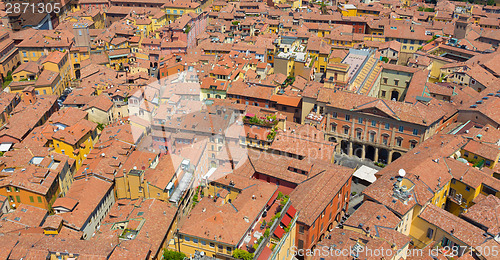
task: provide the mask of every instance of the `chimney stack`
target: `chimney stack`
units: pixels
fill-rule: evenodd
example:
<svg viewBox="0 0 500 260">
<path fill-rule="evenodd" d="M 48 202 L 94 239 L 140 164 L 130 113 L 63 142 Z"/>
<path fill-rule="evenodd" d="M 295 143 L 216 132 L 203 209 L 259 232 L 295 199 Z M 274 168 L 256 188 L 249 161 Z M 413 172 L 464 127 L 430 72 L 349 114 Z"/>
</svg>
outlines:
<svg viewBox="0 0 500 260">
<path fill-rule="evenodd" d="M 26 87 L 23 91 L 22 98 L 23 102 L 27 105 L 36 103 L 37 99 L 35 92 L 35 87 L 33 86 L 28 86 L 30 87 Z"/>
</svg>

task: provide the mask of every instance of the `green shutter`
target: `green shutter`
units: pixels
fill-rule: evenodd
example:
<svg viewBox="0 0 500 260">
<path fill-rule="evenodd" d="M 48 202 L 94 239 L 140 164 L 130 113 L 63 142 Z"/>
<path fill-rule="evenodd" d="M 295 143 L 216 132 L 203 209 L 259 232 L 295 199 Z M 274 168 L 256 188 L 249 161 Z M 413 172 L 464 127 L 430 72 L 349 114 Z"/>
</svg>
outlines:
<svg viewBox="0 0 500 260">
<path fill-rule="evenodd" d="M 37 198 L 39 203 L 42 203 L 42 199 L 39 195 Z"/>
<path fill-rule="evenodd" d="M 33 196 L 29 196 L 30 202 L 33 203 L 34 201 L 34 200 Z"/>
<path fill-rule="evenodd" d="M 21 201 L 20 196 L 16 196 L 16 199 L 19 204 Z"/>
</svg>

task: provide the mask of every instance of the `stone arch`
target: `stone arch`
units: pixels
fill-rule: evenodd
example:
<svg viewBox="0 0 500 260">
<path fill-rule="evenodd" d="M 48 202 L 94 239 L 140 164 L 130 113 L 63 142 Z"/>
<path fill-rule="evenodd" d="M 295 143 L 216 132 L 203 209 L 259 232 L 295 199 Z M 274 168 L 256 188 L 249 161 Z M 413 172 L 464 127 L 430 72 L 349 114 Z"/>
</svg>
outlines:
<svg viewBox="0 0 500 260">
<path fill-rule="evenodd" d="M 376 160 L 375 159 L 375 148 L 373 146 L 369 145 L 366 148 L 366 152 L 365 157 L 366 159 L 370 159 L 372 161 Z"/>
<path fill-rule="evenodd" d="M 391 98 L 389 99 L 393 100 L 397 100 L 395 101 L 399 100 L 399 91 L 395 90 L 392 90 L 391 93 Z"/>
<path fill-rule="evenodd" d="M 394 152 L 392 158 L 392 162 L 396 160 L 402 156 L 403 155 L 399 152 Z"/>
<path fill-rule="evenodd" d="M 389 155 L 389 151 L 387 149 L 383 148 L 379 149 L 379 155 L 378 162 L 384 163 L 387 164 Z"/>
</svg>

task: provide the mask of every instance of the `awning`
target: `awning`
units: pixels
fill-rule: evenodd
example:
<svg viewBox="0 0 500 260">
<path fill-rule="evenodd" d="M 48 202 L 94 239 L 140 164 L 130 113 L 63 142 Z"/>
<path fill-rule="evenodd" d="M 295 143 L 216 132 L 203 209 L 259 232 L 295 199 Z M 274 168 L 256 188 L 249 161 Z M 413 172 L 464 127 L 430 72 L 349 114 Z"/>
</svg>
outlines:
<svg viewBox="0 0 500 260">
<path fill-rule="evenodd" d="M 279 238 L 281 239 L 285 233 L 284 229 L 279 226 L 278 225 L 275 231 L 274 230 L 274 235 L 275 235 Z"/>
<path fill-rule="evenodd" d="M 0 152 L 4 152 L 9 151 L 13 144 L 14 143 L 3 143 L 1 144 L 0 145 Z"/>
<path fill-rule="evenodd" d="M 296 214 L 297 211 L 296 210 L 291 204 L 289 208 L 287 211 L 287 215 L 291 217 L 289 218 L 294 218 Z"/>
<path fill-rule="evenodd" d="M 369 182 L 372 183 L 376 181 L 376 179 L 375 174 L 379 171 L 363 165 L 359 169 L 354 172 L 353 176 L 358 178 Z"/>
<path fill-rule="evenodd" d="M 282 224 L 283 222 L 284 226 L 288 226 L 291 221 L 290 215 L 289 217 L 286 213 L 285 215 L 282 219 L 281 222 Z"/>
</svg>

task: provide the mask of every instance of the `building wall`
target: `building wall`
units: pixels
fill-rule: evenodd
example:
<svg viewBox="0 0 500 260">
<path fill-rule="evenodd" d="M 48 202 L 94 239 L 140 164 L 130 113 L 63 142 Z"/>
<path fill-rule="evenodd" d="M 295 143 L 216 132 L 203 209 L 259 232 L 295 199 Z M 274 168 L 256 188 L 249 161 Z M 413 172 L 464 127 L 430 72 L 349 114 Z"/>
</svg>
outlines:
<svg viewBox="0 0 500 260">
<path fill-rule="evenodd" d="M 180 251 L 186 254 L 188 257 L 194 255 L 196 251 L 204 252 L 206 256 L 213 257 L 217 254 L 219 259 L 221 255 L 232 256 L 232 252 L 235 250 L 235 245 L 231 245 L 212 240 L 202 239 L 196 236 L 186 235 L 181 233 L 177 239 L 180 244 Z"/>
<path fill-rule="evenodd" d="M 473 164 L 477 163 L 483 160 L 485 161 L 485 163 L 483 167 L 488 167 L 486 168 L 494 169 L 499 159 L 500 154 L 497 154 L 497 157 L 493 159 L 490 158 L 488 159 L 481 156 L 473 153 L 464 149 L 461 150 L 462 158 L 468 159 L 466 160 Z M 489 165 L 487 163 L 488 161 Z"/>
<path fill-rule="evenodd" d="M 316 216 L 316 219 L 311 226 L 298 222 L 296 246 L 300 249 L 299 244 L 300 244 L 299 240 L 302 240 L 305 249 L 312 249 L 317 243 L 320 240 L 327 234 L 329 230 L 333 229 L 347 210 L 350 197 L 350 190 L 352 178 L 350 178 L 343 186 L 319 216 Z"/>
<path fill-rule="evenodd" d="M 50 205 L 54 202 L 57 197 L 59 186 L 58 181 L 56 180 L 45 195 L 33 192 L 25 189 L 17 188 L 13 186 L 6 186 L 0 187 L 0 195 L 6 196 L 12 206 L 12 204 L 18 205 L 21 203 L 40 208 L 50 210 Z"/>
<path fill-rule="evenodd" d="M 101 124 L 106 125 L 110 124 L 113 120 L 113 106 L 108 112 L 95 108 L 91 108 L 86 110 L 87 113 L 88 111 L 88 120 L 96 123 L 100 123 Z"/>
<path fill-rule="evenodd" d="M 461 110 L 458 114 L 457 120 L 460 122 L 466 122 L 470 120 L 479 124 L 485 125 L 489 124 L 496 128 L 500 127 L 500 123 L 494 121 L 480 112 L 478 111 L 469 110 L 469 111 L 465 110 Z"/>
<path fill-rule="evenodd" d="M 76 160 L 76 169 L 78 170 L 82 164 L 85 159 L 85 155 L 87 155 L 93 147 L 97 140 L 97 129 L 93 129 L 94 135 L 90 132 L 88 133 L 75 144 L 74 146 L 68 143 L 63 140 L 54 139 L 53 141 L 55 152 L 68 156 Z M 79 148 L 79 151 L 76 155 L 73 151 Z M 81 144 L 84 144 L 84 147 L 81 147 Z M 96 137 L 93 139 L 93 135 Z"/>
<path fill-rule="evenodd" d="M 297 227 L 296 218 L 292 221 L 288 234 L 287 232 L 281 239 L 278 245 L 274 250 L 273 253 L 269 259 L 271 260 L 292 259 L 291 256 L 293 255 L 293 251 L 292 247 L 295 246 L 296 236 L 296 231 Z M 296 217 L 298 216 L 297 214 Z"/>
<path fill-rule="evenodd" d="M 419 245 L 427 245 L 434 241 L 441 242 L 444 237 L 452 241 L 460 246 L 465 246 L 463 247 L 470 246 L 466 244 L 455 238 L 451 235 L 439 228 L 418 217 L 414 220 L 414 224 L 412 227 L 412 231 L 410 235 L 415 239 L 416 239 L 420 242 Z M 431 238 L 427 238 L 428 229 L 433 229 Z"/>
<path fill-rule="evenodd" d="M 380 91 L 378 97 L 387 100 L 391 100 L 392 91 L 398 91 L 398 101 L 403 101 L 405 96 L 407 87 L 408 87 L 410 82 L 413 75 L 412 73 L 383 69 L 382 72 L 380 86 Z"/>
<path fill-rule="evenodd" d="M 95 208 L 91 215 L 87 221 L 82 228 L 83 234 L 83 239 L 90 239 L 95 231 L 109 211 L 116 201 L 114 192 L 113 191 L 113 187 L 111 187 L 106 194 Z"/>
</svg>

